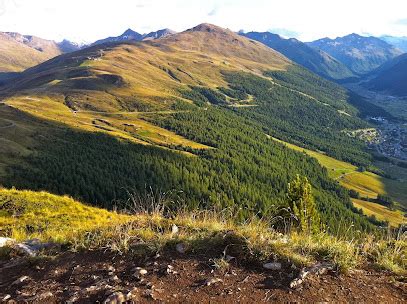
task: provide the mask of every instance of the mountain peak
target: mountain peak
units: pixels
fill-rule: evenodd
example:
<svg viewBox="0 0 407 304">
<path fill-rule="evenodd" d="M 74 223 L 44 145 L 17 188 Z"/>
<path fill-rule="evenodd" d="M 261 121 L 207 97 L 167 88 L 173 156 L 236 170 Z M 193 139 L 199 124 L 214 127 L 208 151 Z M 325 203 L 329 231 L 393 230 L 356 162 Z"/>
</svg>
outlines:
<svg viewBox="0 0 407 304">
<path fill-rule="evenodd" d="M 166 37 L 170 35 L 176 34 L 176 32 L 168 28 L 164 28 L 166 29 L 163 29 L 146 34 L 143 36 L 143 40 L 150 40 L 162 38 Z"/>
<path fill-rule="evenodd" d="M 121 35 L 124 36 L 129 36 L 140 35 L 140 34 L 136 32 L 130 28 L 129 28 Z"/>
<path fill-rule="evenodd" d="M 349 34 L 345 36 L 344 35 L 344 39 L 346 37 L 352 37 L 356 38 L 363 37 L 361 35 L 354 33 L 350 33 L 352 34 Z"/>
<path fill-rule="evenodd" d="M 196 26 L 191 29 L 190 29 L 186 31 L 201 32 L 205 32 L 216 33 L 214 32 L 221 33 L 226 33 L 227 31 L 227 30 L 223 28 L 212 24 L 207 23 L 203 23 Z"/>
</svg>

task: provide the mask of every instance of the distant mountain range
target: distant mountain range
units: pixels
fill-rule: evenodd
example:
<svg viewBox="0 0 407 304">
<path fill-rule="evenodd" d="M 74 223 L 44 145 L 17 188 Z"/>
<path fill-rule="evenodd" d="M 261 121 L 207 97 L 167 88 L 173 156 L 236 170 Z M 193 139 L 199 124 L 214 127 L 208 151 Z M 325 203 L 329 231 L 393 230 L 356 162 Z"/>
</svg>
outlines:
<svg viewBox="0 0 407 304">
<path fill-rule="evenodd" d="M 327 79 L 340 81 L 358 77 L 369 74 L 376 70 L 393 59 L 402 54 L 401 49 L 407 49 L 407 37 L 400 37 L 384 36 L 380 38 L 366 37 L 355 34 L 339 37 L 335 39 L 325 38 L 308 43 L 304 43 L 294 38 L 286 39 L 278 35 L 267 32 L 247 32 L 239 35 L 258 41 L 279 52 L 294 62 Z M 0 73 L 20 72 L 61 54 L 80 50 L 89 46 L 98 45 L 106 43 L 116 43 L 132 41 L 154 40 L 173 35 L 177 32 L 167 29 L 163 29 L 145 34 L 141 34 L 128 28 L 123 34 L 98 40 L 90 45 L 82 45 L 65 40 L 59 42 L 43 39 L 33 36 L 23 35 L 16 33 L 0 33 Z M 0 79 L 6 79 L 10 75 L 0 75 Z"/>
<path fill-rule="evenodd" d="M 407 52 L 407 36 L 403 37 L 385 36 L 381 36 L 380 39 L 383 40 L 397 48 L 405 52 Z"/>
<path fill-rule="evenodd" d="M 36 65 L 61 54 L 78 50 L 82 47 L 81 45 L 65 40 L 59 43 L 34 36 L 28 35 L 23 35 L 13 32 L 0 32 L 0 73 L 19 72 Z"/>
<path fill-rule="evenodd" d="M 52 58 L 61 54 L 62 52 L 58 44 L 53 41 L 43 39 L 33 36 L 22 35 L 17 33 L 4 32 L 0 32 L 0 72 L 18 72 Z"/>
<path fill-rule="evenodd" d="M 250 32 L 248 33 L 241 33 L 241 35 L 260 42 L 281 53 L 293 61 L 307 68 L 313 72 L 328 79 L 341 79 L 355 76 L 351 70 L 339 61 L 331 56 L 327 53 L 321 50 L 315 49 L 300 41 L 294 38 L 285 39 L 280 36 L 279 35 L 267 32 Z"/>
<path fill-rule="evenodd" d="M 367 82 L 366 86 L 371 89 L 384 92 L 398 96 L 407 96 L 407 53 L 402 55 L 395 58 L 381 67 L 373 74 L 374 78 Z"/>
<path fill-rule="evenodd" d="M 346 66 L 354 73 L 360 75 L 366 74 L 372 71 L 388 61 L 402 54 L 402 51 L 398 49 L 386 42 L 376 37 L 365 37 L 355 34 L 352 34 L 334 39 L 326 38 L 320 39 L 307 44 L 315 49 L 319 49 L 329 54 L 341 62 Z"/>
<path fill-rule="evenodd" d="M 76 51 L 89 46 L 72 42 L 66 39 L 61 42 L 57 42 L 40 38 L 35 36 L 27 35 L 22 35 L 18 33 L 10 32 L 0 32 L 0 73 L 9 73 L 20 72 L 64 53 Z M 176 33 L 169 29 L 164 29 L 151 32 L 147 34 L 140 34 L 128 28 L 122 35 L 115 37 L 110 37 L 96 41 L 91 45 L 113 42 L 151 40 L 168 36 Z M 5 76 L 0 75 L 0 82 Z"/>
<path fill-rule="evenodd" d="M 156 31 L 151 32 L 147 34 L 141 34 L 132 30 L 133 29 L 127 29 L 124 33 L 118 36 L 110 37 L 104 39 L 98 40 L 91 45 L 96 45 L 106 43 L 114 42 L 135 41 L 149 40 L 162 38 L 173 34 L 177 32 L 168 29 L 164 29 Z"/>
</svg>

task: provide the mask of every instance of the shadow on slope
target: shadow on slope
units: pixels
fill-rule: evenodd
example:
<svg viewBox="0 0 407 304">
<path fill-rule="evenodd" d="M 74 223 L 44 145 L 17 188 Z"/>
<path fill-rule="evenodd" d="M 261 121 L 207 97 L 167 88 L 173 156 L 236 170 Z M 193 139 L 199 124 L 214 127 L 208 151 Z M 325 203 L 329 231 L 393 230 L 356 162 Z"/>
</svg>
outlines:
<svg viewBox="0 0 407 304">
<path fill-rule="evenodd" d="M 1 152 L 4 164 L 4 174 L 0 176 L 0 183 L 7 187 L 16 187 L 22 189 L 44 190 L 57 194 L 67 194 L 91 204 L 112 208 L 114 201 L 128 199 L 127 191 L 143 192 L 150 186 L 158 192 L 174 195 L 174 203 L 184 202 L 188 208 L 195 209 L 216 206 L 222 209 L 232 209 L 241 219 L 250 217 L 254 215 L 272 217 L 284 206 L 287 183 L 298 173 L 309 177 L 314 187 L 314 193 L 323 218 L 330 230 L 336 231 L 353 223 L 358 230 L 373 229 L 367 220 L 354 213 L 347 192 L 329 179 L 325 170 L 318 165 L 316 161 L 279 144 L 270 144 L 261 129 L 255 126 L 245 126 L 239 117 L 231 112 L 224 112 L 225 117 L 217 122 L 215 128 L 219 133 L 210 134 L 218 144 L 217 149 L 194 151 L 199 157 L 190 157 L 180 153 L 157 147 L 140 145 L 105 134 L 68 129 L 63 125 L 44 120 L 40 120 L 14 109 L 8 116 L 16 121 L 15 133 L 2 134 L 1 139 L 15 144 L 20 150 Z M 205 112 L 207 123 L 213 123 L 213 119 L 220 119 L 220 114 Z M 342 217 L 340 223 L 335 219 Z"/>
</svg>

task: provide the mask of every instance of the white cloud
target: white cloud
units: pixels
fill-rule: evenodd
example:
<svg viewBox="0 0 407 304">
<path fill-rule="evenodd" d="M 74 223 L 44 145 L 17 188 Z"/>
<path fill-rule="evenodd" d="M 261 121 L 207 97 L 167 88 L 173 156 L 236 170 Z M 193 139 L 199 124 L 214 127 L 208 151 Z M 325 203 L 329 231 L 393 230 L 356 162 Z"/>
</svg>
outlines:
<svg viewBox="0 0 407 304">
<path fill-rule="evenodd" d="M 91 41 L 108 36 L 120 34 L 129 27 L 140 32 L 147 32 L 167 27 L 180 31 L 204 22 L 210 22 L 237 31 L 242 29 L 248 31 L 252 30 L 261 31 L 276 28 L 298 33 L 300 39 L 311 40 L 325 36 L 334 37 L 344 35 L 352 32 L 361 33 L 367 32 L 376 35 L 388 34 L 401 36 L 407 34 L 407 27 L 399 20 L 405 20 L 407 16 L 407 0 L 306 0 L 208 0 L 204 1 L 192 0 L 70 0 L 0 0 L 0 31 L 15 31 L 51 39 L 60 40 L 64 38 Z"/>
</svg>

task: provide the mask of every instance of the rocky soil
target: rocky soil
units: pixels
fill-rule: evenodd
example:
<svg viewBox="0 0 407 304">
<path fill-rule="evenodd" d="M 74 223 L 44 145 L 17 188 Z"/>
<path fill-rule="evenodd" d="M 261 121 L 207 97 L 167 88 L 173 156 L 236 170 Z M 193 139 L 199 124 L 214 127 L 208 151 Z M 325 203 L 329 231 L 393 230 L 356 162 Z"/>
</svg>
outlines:
<svg viewBox="0 0 407 304">
<path fill-rule="evenodd" d="M 407 303 L 407 286 L 405 278 L 368 269 L 351 271 L 347 274 L 339 274 L 334 270 L 312 272 L 295 288 L 289 288 L 290 284 L 299 276 L 301 270 L 286 264 L 279 265 L 275 263 L 268 265 L 269 270 L 260 265 L 243 265 L 232 257 L 228 257 L 229 263 L 222 263 L 208 255 L 191 255 L 173 252 L 148 258 L 141 258 L 136 255 L 120 255 L 102 251 L 88 251 L 79 253 L 66 252 L 50 258 L 29 257 L 0 261 L 0 301 L 6 303 L 124 303 L 166 302 L 171 303 L 248 303 L 258 303 L 274 301 L 281 302 L 316 302 Z"/>
</svg>

